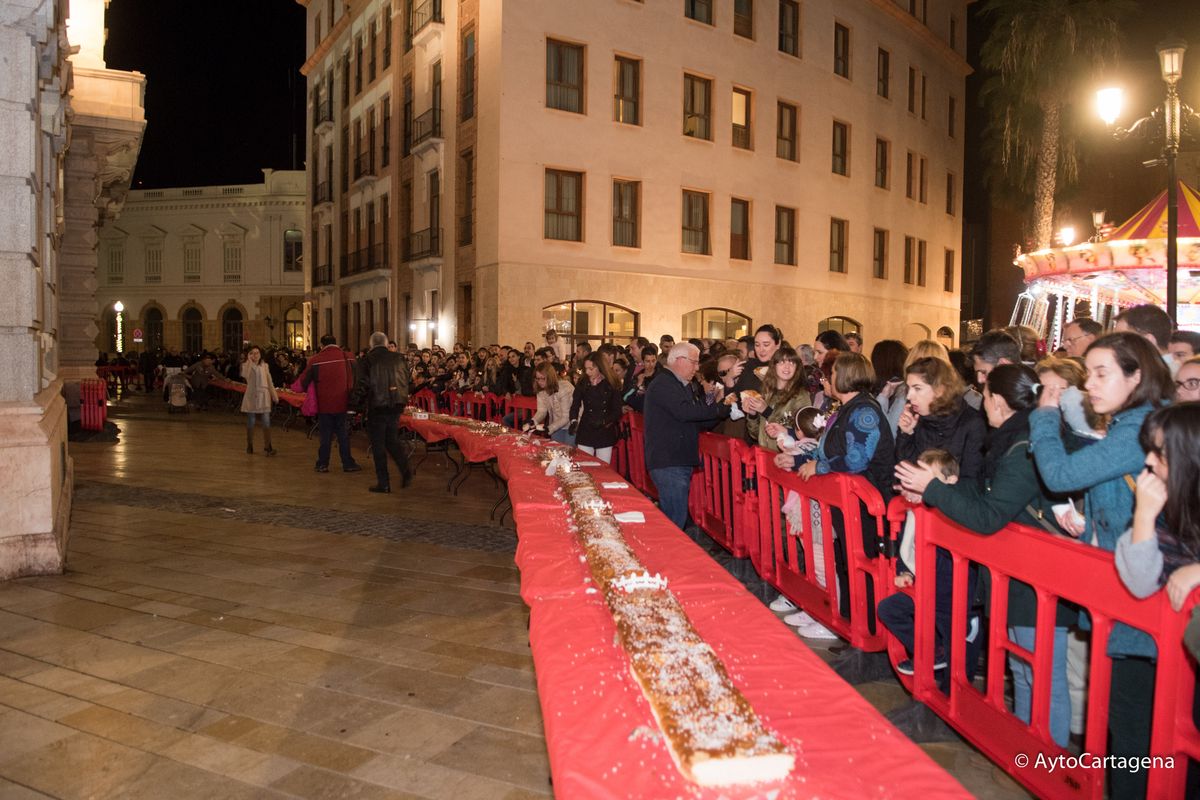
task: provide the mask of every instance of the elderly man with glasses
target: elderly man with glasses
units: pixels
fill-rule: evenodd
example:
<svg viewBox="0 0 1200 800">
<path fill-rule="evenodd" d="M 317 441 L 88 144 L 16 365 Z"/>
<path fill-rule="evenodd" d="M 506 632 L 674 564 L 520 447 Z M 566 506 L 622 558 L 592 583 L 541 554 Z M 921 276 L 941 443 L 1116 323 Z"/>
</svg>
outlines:
<svg viewBox="0 0 1200 800">
<path fill-rule="evenodd" d="M 685 529 L 688 516 L 688 499 L 692 472 L 700 464 L 698 437 L 700 430 L 714 427 L 729 415 L 729 407 L 725 404 L 706 405 L 692 389 L 691 382 L 699 364 L 699 349 L 685 342 L 675 345 L 669 350 L 666 361 L 667 374 L 659 376 L 646 390 L 644 402 L 645 426 L 645 460 L 650 476 L 658 490 L 660 510 L 680 529 Z"/>
</svg>

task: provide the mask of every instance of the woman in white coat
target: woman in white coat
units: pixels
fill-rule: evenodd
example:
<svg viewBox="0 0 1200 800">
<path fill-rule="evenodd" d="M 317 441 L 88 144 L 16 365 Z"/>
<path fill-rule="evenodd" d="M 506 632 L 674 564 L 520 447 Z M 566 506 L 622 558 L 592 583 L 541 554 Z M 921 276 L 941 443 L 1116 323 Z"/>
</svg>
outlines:
<svg viewBox="0 0 1200 800">
<path fill-rule="evenodd" d="M 270 425 L 271 410 L 278 401 L 278 396 L 272 381 L 268 366 L 262 359 L 261 349 L 254 345 L 247 353 L 247 359 L 242 366 L 242 376 L 246 384 L 246 390 L 241 406 L 241 411 L 247 414 L 246 453 L 253 454 L 253 436 L 255 421 L 257 417 L 263 433 L 265 455 L 274 456 L 277 451 L 272 448 Z"/>
</svg>

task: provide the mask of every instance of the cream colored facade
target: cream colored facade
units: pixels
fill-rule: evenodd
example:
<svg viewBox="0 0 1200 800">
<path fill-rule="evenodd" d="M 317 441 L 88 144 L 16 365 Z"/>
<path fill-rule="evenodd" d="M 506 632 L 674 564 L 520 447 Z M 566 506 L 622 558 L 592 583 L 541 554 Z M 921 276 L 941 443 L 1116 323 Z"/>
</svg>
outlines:
<svg viewBox="0 0 1200 800">
<path fill-rule="evenodd" d="M 240 350 L 245 341 L 301 349 L 309 346 L 303 323 L 303 232 L 305 217 L 305 173 L 264 169 L 263 183 L 130 191 L 121 218 L 103 225 L 99 235 L 97 350 L 112 353 L 118 351 L 115 305 L 122 303 L 121 347 L 125 352 L 164 348 L 176 351 Z"/>
<path fill-rule="evenodd" d="M 71 0 L 69 21 L 66 0 L 5 0 L 0 5 L 0 117 L 0 202 L 5 210 L 0 220 L 0 363 L 0 509 L 0 579 L 63 570 L 73 482 L 67 445 L 68 397 L 78 398 L 78 380 L 94 375 L 96 227 L 120 213 L 145 126 L 142 98 L 145 80 L 141 74 L 108 70 L 104 62 L 104 0 Z"/>
<path fill-rule="evenodd" d="M 822 323 L 859 328 L 867 340 L 924 338 L 958 331 L 962 183 L 966 0 L 799 2 L 797 54 L 781 53 L 781 2 L 752 2 L 752 20 L 735 19 L 731 0 L 592 0 L 572 4 L 511 0 L 503 3 L 447 2 L 441 4 L 443 22 L 425 25 L 411 50 L 393 61 L 392 98 L 400 97 L 406 76 L 414 83 L 414 116 L 431 107 L 435 74 L 440 76 L 442 135 L 429 149 L 404 158 L 389 180 L 394 197 L 413 186 L 411 212 L 401 199 L 392 242 L 437 225 L 442 247 L 437 257 L 415 260 L 402 251 L 390 266 L 390 326 L 418 342 L 522 343 L 554 323 L 570 335 L 709 335 L 684 329 L 684 318 L 702 308 L 728 309 L 756 324 L 773 321 L 795 342 L 810 340 Z M 309 9 L 309 80 L 352 49 L 353 33 L 390 6 L 376 1 L 347 3 L 348 23 L 323 34 L 314 27 L 329 9 L 323 0 L 299 0 Z M 580 241 L 547 238 L 546 171 L 581 174 Z M 548 107 L 547 68 L 551 41 L 581 49 L 580 112 Z M 614 245 L 615 180 L 637 182 L 636 247 Z M 710 138 L 685 134 L 685 75 L 708 81 Z M 617 58 L 637 62 L 637 124 L 615 121 Z M 684 252 L 684 192 L 705 197 L 707 254 Z M 314 308 L 330 306 L 335 320 L 358 290 L 337 275 L 310 295 Z M 797 109 L 796 159 L 776 154 L 780 102 Z M 393 15 L 395 50 L 402 53 L 404 27 L 431 3 L 397 3 Z M 749 203 L 748 258 L 730 231 L 733 200 Z M 835 125 L 845 126 L 845 176 L 833 170 Z M 777 259 L 777 208 L 794 218 L 794 226 Z M 570 329 L 584 320 L 562 304 L 594 300 L 588 331 Z M 735 91 L 749 100 L 749 124 L 734 131 Z M 392 139 L 404 139 L 405 114 L 394 102 Z M 887 150 L 883 187 L 877 186 L 877 141 Z M 831 270 L 834 226 L 839 234 L 839 271 Z M 711 23 L 688 18 L 684 9 L 711 10 Z M 440 190 L 431 212 L 429 185 L 436 168 Z M 886 51 L 886 98 L 880 87 L 880 51 Z M 875 259 L 877 237 L 885 237 L 883 259 Z M 318 206 L 312 228 L 325 225 Z"/>
</svg>

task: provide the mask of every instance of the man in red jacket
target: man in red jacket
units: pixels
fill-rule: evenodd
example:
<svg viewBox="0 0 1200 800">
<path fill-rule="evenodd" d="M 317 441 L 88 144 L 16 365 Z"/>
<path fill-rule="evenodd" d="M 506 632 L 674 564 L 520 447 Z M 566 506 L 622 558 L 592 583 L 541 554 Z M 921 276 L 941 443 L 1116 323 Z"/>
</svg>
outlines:
<svg viewBox="0 0 1200 800">
<path fill-rule="evenodd" d="M 327 473 L 332 439 L 336 434 L 343 472 L 356 472 L 362 469 L 354 460 L 351 453 L 347 423 L 348 398 L 354 382 L 354 364 L 352 356 L 338 347 L 334 335 L 327 334 L 320 339 L 322 349 L 308 361 L 307 367 L 300 378 L 301 384 L 308 392 L 316 391 L 318 412 L 319 448 L 315 471 Z"/>
</svg>

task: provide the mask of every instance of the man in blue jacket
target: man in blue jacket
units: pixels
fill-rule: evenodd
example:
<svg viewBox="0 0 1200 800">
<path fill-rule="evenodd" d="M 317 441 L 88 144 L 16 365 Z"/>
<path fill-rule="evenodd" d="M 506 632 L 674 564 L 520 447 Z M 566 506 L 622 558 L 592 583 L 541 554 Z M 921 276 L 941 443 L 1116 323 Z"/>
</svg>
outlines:
<svg viewBox="0 0 1200 800">
<path fill-rule="evenodd" d="M 673 346 L 667 355 L 666 374 L 661 375 L 647 387 L 644 400 L 645 430 L 645 461 L 650 476 L 658 490 L 660 510 L 680 529 L 684 529 L 687 521 L 689 488 L 694 468 L 699 465 L 698 436 L 701 429 L 712 427 L 729 415 L 729 408 L 723 403 L 708 405 L 692 390 L 691 381 L 697 370 L 700 352 L 696 347 L 685 342 Z"/>
</svg>

